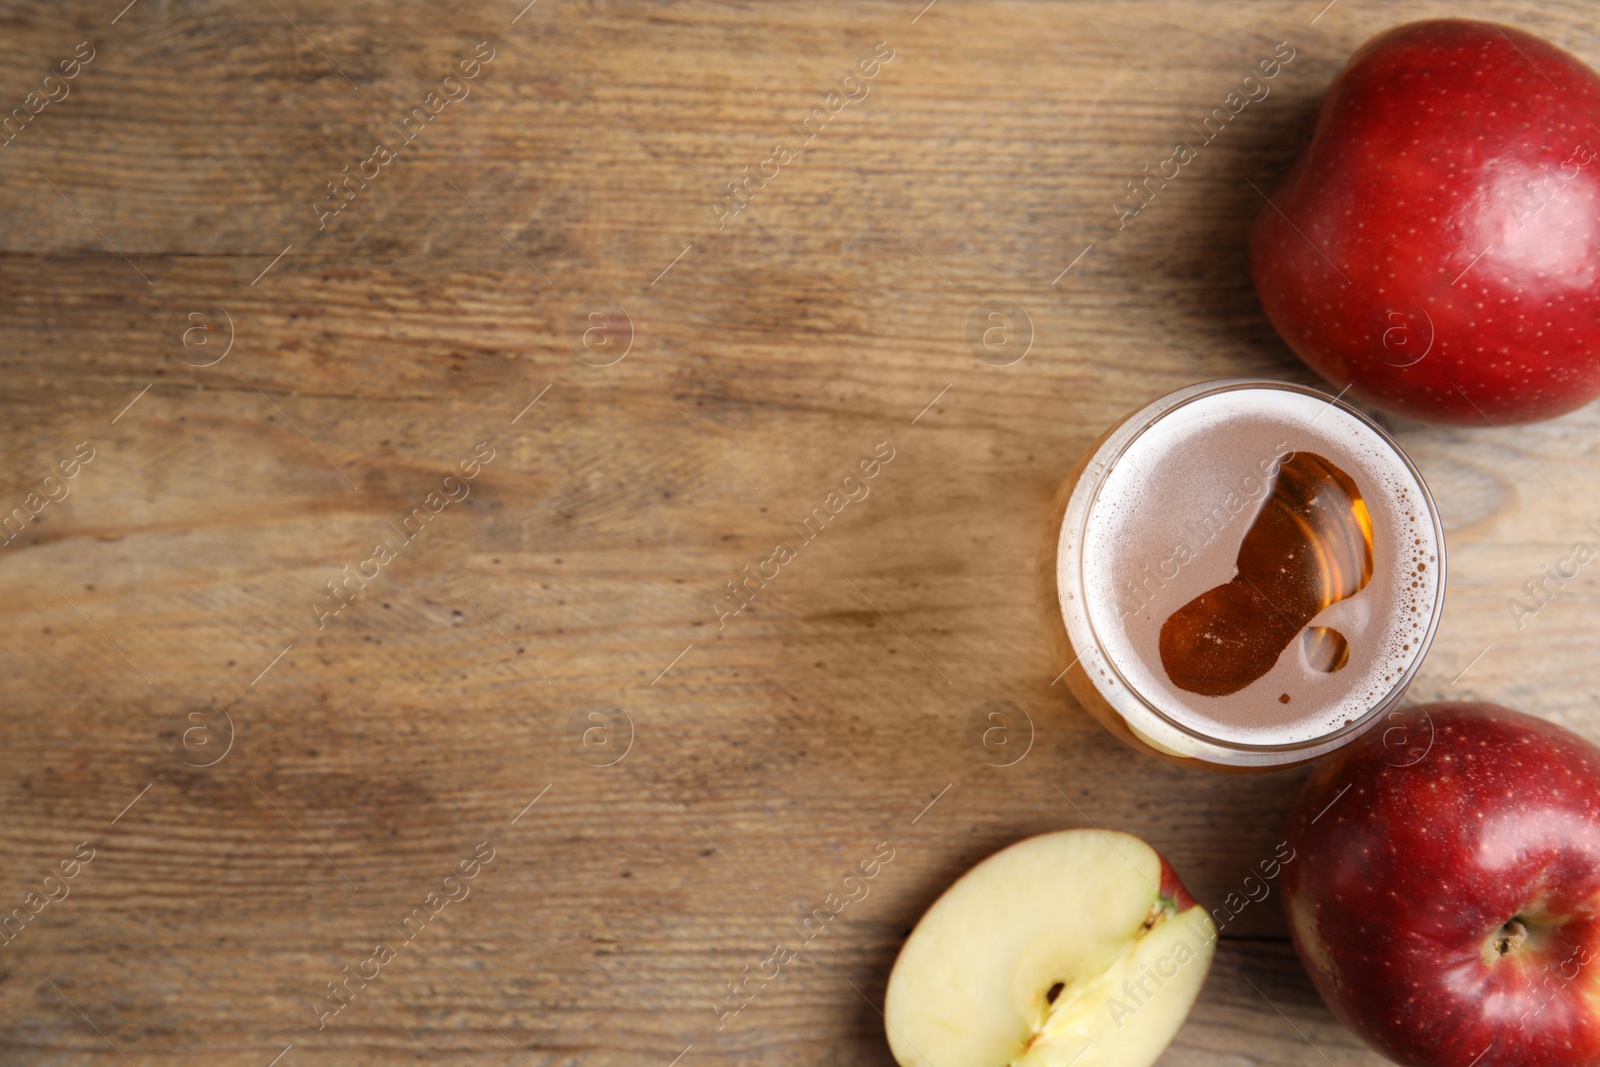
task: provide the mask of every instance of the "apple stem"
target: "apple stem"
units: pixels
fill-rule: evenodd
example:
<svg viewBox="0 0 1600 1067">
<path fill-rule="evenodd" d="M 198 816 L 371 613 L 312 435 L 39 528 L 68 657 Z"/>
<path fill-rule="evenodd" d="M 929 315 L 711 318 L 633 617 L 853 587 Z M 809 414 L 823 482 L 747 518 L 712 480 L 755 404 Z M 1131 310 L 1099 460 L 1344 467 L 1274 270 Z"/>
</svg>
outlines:
<svg viewBox="0 0 1600 1067">
<path fill-rule="evenodd" d="M 1494 940 L 1494 947 L 1499 956 L 1503 957 L 1517 950 L 1528 938 L 1529 934 L 1526 926 L 1519 918 L 1514 917 L 1502 926 L 1499 937 Z"/>
</svg>

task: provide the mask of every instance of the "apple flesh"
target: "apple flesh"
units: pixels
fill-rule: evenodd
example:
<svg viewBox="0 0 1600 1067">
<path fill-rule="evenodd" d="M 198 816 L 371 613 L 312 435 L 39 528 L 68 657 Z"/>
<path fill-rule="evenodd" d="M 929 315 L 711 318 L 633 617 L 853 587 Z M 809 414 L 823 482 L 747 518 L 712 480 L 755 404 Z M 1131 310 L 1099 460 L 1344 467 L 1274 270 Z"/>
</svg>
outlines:
<svg viewBox="0 0 1600 1067">
<path fill-rule="evenodd" d="M 1383 1054 L 1410 1067 L 1582 1067 L 1600 1063 L 1600 748 L 1559 726 L 1492 704 L 1434 704 L 1408 710 L 1318 767 L 1293 808 L 1288 838 L 1299 859 L 1284 868 L 1284 902 L 1295 947 L 1318 989 L 1338 1018 Z"/>
<path fill-rule="evenodd" d="M 1600 394 L 1600 78 L 1576 57 L 1527 32 L 1479 21 L 1433 20 L 1392 28 L 1359 49 L 1325 94 L 1310 142 L 1255 222 L 1250 241 L 1253 279 L 1266 314 L 1291 349 L 1321 375 L 1376 407 L 1421 420 L 1483 427 L 1548 418 L 1577 408 Z"/>
<path fill-rule="evenodd" d="M 1189 1013 L 1209 970 L 1217 936 L 1210 917 L 1188 894 L 1168 863 L 1145 841 L 1127 834 L 1078 829 L 1036 836 L 1013 845 L 977 864 L 938 899 L 910 934 L 890 976 L 885 1007 L 886 1030 L 892 1053 L 902 1067 L 1149 1067 L 1167 1047 Z"/>
</svg>

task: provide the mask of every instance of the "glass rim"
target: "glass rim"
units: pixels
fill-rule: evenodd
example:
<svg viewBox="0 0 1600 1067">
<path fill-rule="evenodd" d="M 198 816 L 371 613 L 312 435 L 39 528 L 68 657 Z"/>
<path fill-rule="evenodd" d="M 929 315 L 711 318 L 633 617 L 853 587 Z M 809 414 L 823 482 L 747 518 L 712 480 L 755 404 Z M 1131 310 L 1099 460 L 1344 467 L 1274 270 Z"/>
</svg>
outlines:
<svg viewBox="0 0 1600 1067">
<path fill-rule="evenodd" d="M 1077 612 L 1102 665 L 1113 674 L 1121 690 L 1162 726 L 1200 744 L 1205 751 L 1193 758 L 1240 766 L 1269 766 L 1297 762 L 1333 751 L 1371 728 L 1373 721 L 1402 702 L 1407 689 L 1427 657 L 1442 614 L 1446 591 L 1447 567 L 1444 530 L 1435 501 L 1420 471 L 1397 441 L 1381 425 L 1339 397 L 1311 386 L 1265 378 L 1225 378 L 1196 383 L 1162 395 L 1134 410 L 1106 432 L 1085 459 L 1084 472 L 1070 494 L 1064 520 L 1079 512 L 1076 524 L 1063 521 L 1057 540 L 1057 604 L 1071 639 L 1074 618 L 1066 609 L 1066 593 L 1075 592 L 1082 609 Z M 1083 541 L 1091 513 L 1110 474 L 1131 446 L 1162 419 L 1201 398 L 1250 388 L 1292 392 L 1321 399 L 1350 416 L 1382 442 L 1399 461 L 1417 486 L 1433 532 L 1437 571 L 1437 592 L 1416 654 L 1386 692 L 1361 716 L 1338 728 L 1301 741 L 1263 745 L 1218 738 L 1173 719 L 1130 682 L 1106 650 L 1085 597 Z M 1127 721 L 1125 702 L 1101 685 L 1088 670 L 1083 673 L 1113 711 Z M 1070 570 L 1078 588 L 1067 590 L 1059 558 L 1068 537 L 1077 545 Z M 1136 733 L 1149 735 L 1144 723 L 1127 722 Z M 1072 646 L 1082 664 L 1083 655 L 1074 639 Z"/>
</svg>

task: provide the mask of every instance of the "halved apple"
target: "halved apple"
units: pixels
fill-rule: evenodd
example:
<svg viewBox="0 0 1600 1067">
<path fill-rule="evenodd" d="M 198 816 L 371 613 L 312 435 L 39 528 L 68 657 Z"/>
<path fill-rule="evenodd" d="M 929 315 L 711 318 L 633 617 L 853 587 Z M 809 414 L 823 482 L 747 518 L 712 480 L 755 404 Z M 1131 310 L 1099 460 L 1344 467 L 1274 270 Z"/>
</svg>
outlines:
<svg viewBox="0 0 1600 1067">
<path fill-rule="evenodd" d="M 1123 833 L 1076 829 L 1027 838 L 982 861 L 951 886 L 923 916 L 903 947 L 889 979 L 885 1009 L 887 1037 L 896 1060 L 904 1067 L 1149 1067 L 1170 1043 L 1191 1010 L 1211 965 L 1217 935 L 1210 916 L 1190 897 L 1166 860 L 1142 839 Z"/>
</svg>

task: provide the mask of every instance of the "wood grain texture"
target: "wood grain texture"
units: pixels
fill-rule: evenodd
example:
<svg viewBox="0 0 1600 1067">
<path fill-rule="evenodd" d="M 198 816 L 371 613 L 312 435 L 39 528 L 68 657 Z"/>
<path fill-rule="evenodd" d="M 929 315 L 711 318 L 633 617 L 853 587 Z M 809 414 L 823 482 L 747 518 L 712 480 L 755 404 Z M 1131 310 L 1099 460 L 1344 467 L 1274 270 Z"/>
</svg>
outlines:
<svg viewBox="0 0 1600 1067">
<path fill-rule="evenodd" d="M 0 108 L 10 110 L 85 39 L 96 56 L 0 155 L 0 513 L 19 505 L 84 440 L 96 456 L 0 555 L 4 744 L 0 749 L 0 910 L 16 907 L 82 841 L 96 857 L 0 954 L 0 1064 L 269 1064 L 396 1064 L 889 1064 L 877 1007 L 899 942 L 925 906 L 970 863 L 1025 834 L 1092 823 L 1142 834 L 1168 856 L 1201 901 L 1220 901 L 1276 844 L 1303 771 L 1220 779 L 1163 767 L 1125 750 L 1052 686 L 1033 568 L 1050 495 L 1099 427 L 1155 394 L 1207 377 L 1256 374 L 1312 382 L 1261 316 L 1246 274 L 1244 236 L 1328 80 L 1360 41 L 1397 20 L 1466 12 L 1443 3 L 968 2 L 584 2 L 346 5 L 68 1 L 0 9 Z M 1434 489 L 1450 533 L 1449 608 L 1415 694 L 1499 699 L 1599 737 L 1595 575 L 1585 572 L 1519 630 L 1506 602 L 1600 518 L 1592 493 L 1600 417 L 1594 409 L 1503 433 L 1393 425 Z M 1271 897 L 1230 925 L 1201 1004 L 1163 1065 L 1378 1064 L 1316 1001 Z M 1297 57 L 1168 190 L 1121 232 L 1110 203 L 1283 40 Z M 718 999 L 882 840 L 897 852 L 872 889 L 720 1031 Z M 722 629 L 714 603 L 881 441 L 895 450 L 871 487 Z M 496 57 L 324 230 L 313 205 L 483 40 Z M 496 858 L 324 1029 L 311 1005 L 486 840 Z M 882 41 L 896 58 L 721 230 L 715 205 L 744 166 L 757 166 Z M 485 440 L 495 457 L 337 616 L 317 622 L 328 584 L 362 563 Z M 1600 36 L 1585 3 L 1484 2 L 1482 9 L 1600 62 Z M 989 299 L 1024 307 L 1034 334 L 1025 360 L 995 367 L 968 343 L 968 318 Z M 1014 767 L 988 767 L 968 731 L 988 701 L 1011 701 L 1032 720 L 1033 748 Z M 581 343 L 599 308 L 626 358 Z M 604 736 L 582 712 L 596 702 L 625 710 Z"/>
</svg>

